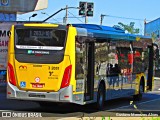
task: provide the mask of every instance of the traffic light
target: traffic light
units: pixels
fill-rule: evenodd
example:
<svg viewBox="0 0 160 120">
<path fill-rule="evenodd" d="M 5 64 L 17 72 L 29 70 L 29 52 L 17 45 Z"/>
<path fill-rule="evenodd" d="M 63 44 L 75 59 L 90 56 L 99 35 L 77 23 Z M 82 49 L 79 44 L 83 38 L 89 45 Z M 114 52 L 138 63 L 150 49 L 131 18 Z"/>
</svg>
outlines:
<svg viewBox="0 0 160 120">
<path fill-rule="evenodd" d="M 89 16 L 93 16 L 93 11 L 94 3 L 87 3 L 87 11 L 86 15 Z"/>
<path fill-rule="evenodd" d="M 86 7 L 87 3 L 85 2 L 80 2 L 79 5 L 79 15 L 81 15 L 85 16 L 86 14 Z"/>
</svg>

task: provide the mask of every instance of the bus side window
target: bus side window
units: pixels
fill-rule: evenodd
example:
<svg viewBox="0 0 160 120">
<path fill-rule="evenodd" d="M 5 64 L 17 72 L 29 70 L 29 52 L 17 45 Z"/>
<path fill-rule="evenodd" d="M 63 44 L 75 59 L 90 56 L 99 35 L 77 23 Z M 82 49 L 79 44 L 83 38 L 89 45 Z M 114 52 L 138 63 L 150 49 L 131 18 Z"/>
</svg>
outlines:
<svg viewBox="0 0 160 120">
<path fill-rule="evenodd" d="M 76 48 L 76 52 L 74 53 L 76 53 L 75 57 L 76 55 L 76 59 L 75 62 L 76 60 L 75 66 L 76 70 L 76 74 L 74 75 L 76 75 L 76 79 L 82 79 L 84 74 L 83 63 L 84 63 L 83 58 L 83 54 L 82 43 L 80 43 L 77 39 L 75 43 Z"/>
</svg>

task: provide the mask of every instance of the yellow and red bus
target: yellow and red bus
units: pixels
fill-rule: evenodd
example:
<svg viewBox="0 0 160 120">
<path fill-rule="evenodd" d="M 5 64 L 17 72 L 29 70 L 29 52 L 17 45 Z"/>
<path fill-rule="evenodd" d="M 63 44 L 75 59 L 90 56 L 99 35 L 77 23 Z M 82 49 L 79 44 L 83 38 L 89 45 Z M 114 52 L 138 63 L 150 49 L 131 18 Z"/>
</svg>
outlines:
<svg viewBox="0 0 160 120">
<path fill-rule="evenodd" d="M 154 67 L 154 55 L 153 57 L 154 49 L 152 39 L 148 37 L 129 34 L 127 34 L 122 30 L 116 28 L 91 24 L 84 24 L 62 25 L 42 23 L 32 24 L 13 25 L 11 29 L 11 33 L 8 50 L 7 86 L 7 99 L 28 100 L 36 101 L 42 103 L 46 101 L 57 103 L 73 103 L 82 105 L 96 102 L 96 107 L 100 109 L 102 108 L 105 100 L 108 100 L 122 97 L 133 96 L 135 100 L 141 100 L 143 92 L 151 91 L 153 87 Z"/>
</svg>

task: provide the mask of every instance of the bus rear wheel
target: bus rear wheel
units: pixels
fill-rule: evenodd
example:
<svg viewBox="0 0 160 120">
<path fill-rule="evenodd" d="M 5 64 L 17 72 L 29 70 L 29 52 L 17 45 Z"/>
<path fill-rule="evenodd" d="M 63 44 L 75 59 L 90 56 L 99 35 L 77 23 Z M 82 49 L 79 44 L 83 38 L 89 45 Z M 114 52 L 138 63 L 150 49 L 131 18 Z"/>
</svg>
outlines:
<svg viewBox="0 0 160 120">
<path fill-rule="evenodd" d="M 139 86 L 139 93 L 138 94 L 133 96 L 133 98 L 135 101 L 139 101 L 142 100 L 142 95 L 144 91 L 144 85 L 142 81 L 142 79 Z"/>
<path fill-rule="evenodd" d="M 105 98 L 105 89 L 103 84 L 101 83 L 98 90 L 97 100 L 96 107 L 98 110 L 102 110 L 104 106 Z"/>
</svg>

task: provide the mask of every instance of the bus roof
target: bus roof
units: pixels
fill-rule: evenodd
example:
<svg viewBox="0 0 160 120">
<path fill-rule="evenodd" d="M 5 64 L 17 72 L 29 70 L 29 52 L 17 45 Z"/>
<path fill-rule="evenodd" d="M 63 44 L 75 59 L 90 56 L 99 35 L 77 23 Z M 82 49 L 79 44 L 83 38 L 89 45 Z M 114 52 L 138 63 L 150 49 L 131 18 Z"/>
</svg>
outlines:
<svg viewBox="0 0 160 120">
<path fill-rule="evenodd" d="M 71 25 L 77 28 L 78 35 L 83 36 L 84 36 L 84 33 L 86 33 L 85 35 L 92 37 L 94 37 L 98 39 L 105 39 L 120 40 L 135 41 L 138 39 L 151 39 L 151 37 L 140 35 L 129 34 L 125 33 L 125 31 L 118 28 L 117 28 L 106 26 L 91 24 L 73 24 Z"/>
</svg>

